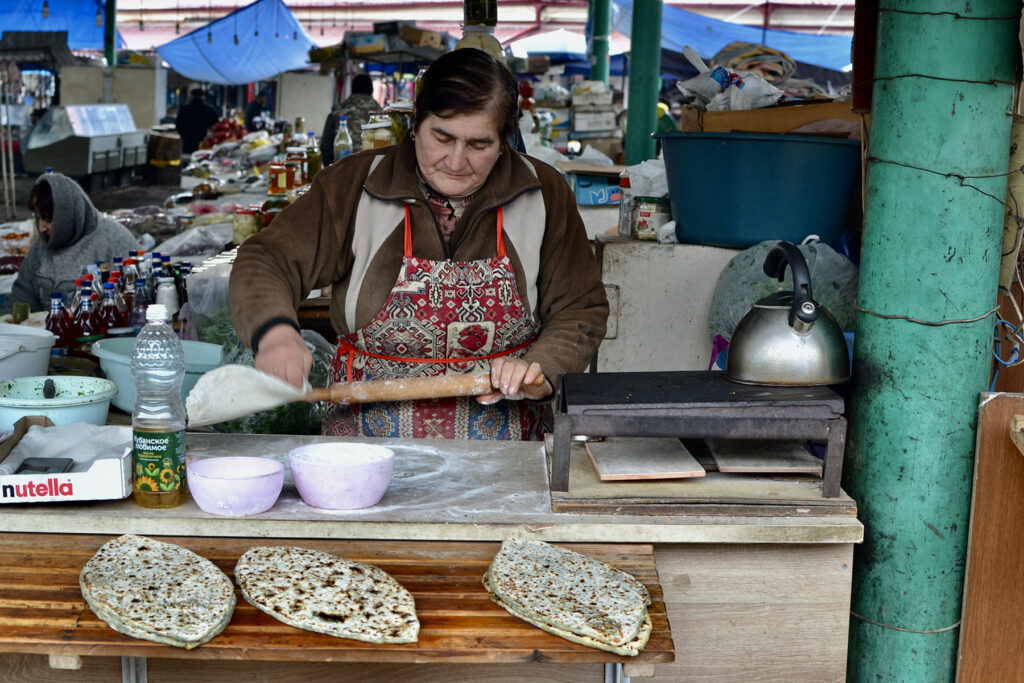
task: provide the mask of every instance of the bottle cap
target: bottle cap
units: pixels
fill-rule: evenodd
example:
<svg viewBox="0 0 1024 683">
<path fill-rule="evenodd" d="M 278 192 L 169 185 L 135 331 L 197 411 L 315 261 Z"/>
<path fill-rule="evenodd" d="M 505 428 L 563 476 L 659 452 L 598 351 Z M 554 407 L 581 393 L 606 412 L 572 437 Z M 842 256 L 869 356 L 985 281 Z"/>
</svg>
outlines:
<svg viewBox="0 0 1024 683">
<path fill-rule="evenodd" d="M 114 283 L 113 283 L 109 281 L 105 283 L 104 282 L 103 287 L 106 291 L 107 289 L 112 290 L 114 287 Z"/>
<path fill-rule="evenodd" d="M 163 322 L 167 320 L 167 309 L 165 305 L 161 304 L 150 304 L 146 310 L 146 318 L 147 322 L 154 321 L 159 321 Z"/>
</svg>

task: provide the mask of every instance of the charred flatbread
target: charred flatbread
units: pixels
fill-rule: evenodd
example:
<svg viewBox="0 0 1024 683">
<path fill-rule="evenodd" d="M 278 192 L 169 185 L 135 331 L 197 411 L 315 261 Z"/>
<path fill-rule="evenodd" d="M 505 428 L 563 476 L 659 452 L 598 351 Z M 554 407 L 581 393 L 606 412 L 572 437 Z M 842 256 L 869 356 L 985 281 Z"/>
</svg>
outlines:
<svg viewBox="0 0 1024 683">
<path fill-rule="evenodd" d="M 538 541 L 513 538 L 504 542 L 485 575 L 483 581 L 493 600 L 513 614 L 545 630 L 578 643 L 625 655 L 637 655 L 650 637 L 651 627 L 647 609 L 651 599 L 645 586 L 632 576 L 586 555 Z"/>
<path fill-rule="evenodd" d="M 183 547 L 137 535 L 124 535 L 105 544 L 88 560 L 80 573 L 80 587 L 85 600 L 96 615 L 115 630 L 133 637 L 190 649 L 210 640 L 224 629 L 231 618 L 235 604 L 234 588 L 229 578 L 210 561 Z"/>
<path fill-rule="evenodd" d="M 300 547 L 255 547 L 245 551 L 235 567 L 235 577 L 244 598 L 256 608 L 292 626 L 333 636 L 373 643 L 410 643 L 418 640 L 419 624 L 412 595 L 390 575 L 375 566 L 348 561 L 329 553 Z"/>
</svg>

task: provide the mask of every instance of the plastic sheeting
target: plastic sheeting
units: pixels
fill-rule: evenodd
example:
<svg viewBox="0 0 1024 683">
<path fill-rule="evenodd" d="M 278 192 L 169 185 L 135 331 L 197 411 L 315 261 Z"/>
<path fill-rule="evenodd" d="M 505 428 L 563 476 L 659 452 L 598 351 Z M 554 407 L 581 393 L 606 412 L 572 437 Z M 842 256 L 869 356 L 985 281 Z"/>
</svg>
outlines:
<svg viewBox="0 0 1024 683">
<path fill-rule="evenodd" d="M 662 11 L 662 48 L 680 52 L 687 45 L 693 47 L 701 56 L 711 56 L 731 42 L 740 41 L 761 44 L 784 52 L 794 60 L 835 70 L 842 70 L 851 63 L 851 38 L 847 36 L 801 34 L 783 31 L 761 29 L 708 18 L 665 5 Z M 632 0 L 613 0 L 612 13 L 612 27 L 617 31 L 629 36 L 632 28 Z"/>
<path fill-rule="evenodd" d="M 48 4 L 49 16 L 44 19 L 42 9 L 44 0 L 3 0 L 0 4 L 0 31 L 68 31 L 68 49 L 81 49 L 104 50 L 104 28 L 103 24 L 105 3 L 103 0 L 51 0 Z M 121 48 L 126 45 L 118 31 L 117 36 L 117 47 Z M 97 11 L 100 11 L 101 21 L 99 27 L 96 21 Z"/>
<path fill-rule="evenodd" d="M 281 73 L 309 65 L 308 50 L 317 46 L 281 0 L 259 0 L 253 3 L 157 48 L 157 52 L 176 71 L 193 80 L 224 85 L 237 85 L 268 79 Z"/>
</svg>

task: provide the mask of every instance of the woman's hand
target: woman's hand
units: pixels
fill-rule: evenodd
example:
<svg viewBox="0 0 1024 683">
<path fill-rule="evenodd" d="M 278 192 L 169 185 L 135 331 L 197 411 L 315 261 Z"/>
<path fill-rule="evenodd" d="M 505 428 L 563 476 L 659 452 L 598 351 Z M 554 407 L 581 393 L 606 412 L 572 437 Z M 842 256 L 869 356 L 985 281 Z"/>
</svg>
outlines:
<svg viewBox="0 0 1024 683">
<path fill-rule="evenodd" d="M 479 404 L 489 405 L 504 399 L 516 400 L 526 398 L 537 400 L 543 399 L 553 394 L 553 388 L 544 376 L 539 363 L 529 363 L 521 359 L 506 357 L 500 357 L 491 360 L 491 384 L 498 391 L 476 397 Z"/>
<path fill-rule="evenodd" d="M 312 356 L 300 333 L 288 324 L 280 324 L 270 328 L 258 341 L 258 352 L 255 356 L 254 364 L 257 369 L 285 380 L 297 387 L 302 388 L 312 366 Z"/>
</svg>

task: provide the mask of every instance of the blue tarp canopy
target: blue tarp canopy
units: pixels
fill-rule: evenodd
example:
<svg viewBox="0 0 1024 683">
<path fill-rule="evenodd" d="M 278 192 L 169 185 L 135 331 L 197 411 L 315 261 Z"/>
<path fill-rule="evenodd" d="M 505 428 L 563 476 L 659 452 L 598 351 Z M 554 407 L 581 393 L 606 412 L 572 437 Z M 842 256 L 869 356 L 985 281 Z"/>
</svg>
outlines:
<svg viewBox="0 0 1024 683">
<path fill-rule="evenodd" d="M 104 50 L 104 28 L 103 23 L 105 2 L 101 0 L 48 0 L 49 17 L 43 18 L 43 0 L 3 0 L 0 4 L 0 31 L 67 31 L 68 49 L 81 49 Z M 118 49 L 125 46 L 124 41 L 118 31 L 116 40 Z M 102 21 L 98 27 L 96 20 L 98 10 Z"/>
<path fill-rule="evenodd" d="M 308 50 L 317 46 L 281 0 L 259 0 L 253 3 L 157 48 L 157 52 L 177 72 L 196 81 L 225 85 L 238 85 L 271 78 L 281 73 L 308 65 Z"/>
<path fill-rule="evenodd" d="M 765 30 L 709 18 L 669 6 L 664 6 L 662 10 L 661 48 L 681 53 L 684 46 L 690 45 L 701 56 L 710 57 L 731 42 L 740 41 L 765 45 L 785 53 L 794 60 L 835 70 L 842 70 L 851 63 L 851 38 L 847 36 L 815 35 L 773 30 Z M 613 0 L 612 12 L 614 29 L 630 37 L 632 26 L 632 0 Z"/>
</svg>

